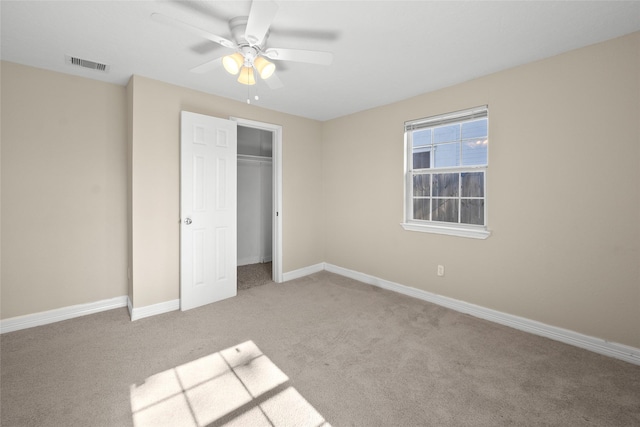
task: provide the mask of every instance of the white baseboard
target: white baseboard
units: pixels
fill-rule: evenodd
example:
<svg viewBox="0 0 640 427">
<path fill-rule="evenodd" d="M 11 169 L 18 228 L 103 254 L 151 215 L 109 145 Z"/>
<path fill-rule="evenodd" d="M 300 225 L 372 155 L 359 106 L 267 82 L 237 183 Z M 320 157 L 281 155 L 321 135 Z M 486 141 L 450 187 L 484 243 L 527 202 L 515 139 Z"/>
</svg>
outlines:
<svg viewBox="0 0 640 427">
<path fill-rule="evenodd" d="M 330 264 L 324 263 L 324 270 L 357 280 L 361 282 L 396 292 L 449 308 L 464 313 L 523 331 L 555 340 L 607 356 L 622 360 L 633 364 L 640 365 L 640 349 L 633 347 L 608 341 L 521 317 L 512 315 L 447 297 L 392 282 L 369 275 Z"/>
<path fill-rule="evenodd" d="M 260 258 L 257 256 L 253 257 L 249 257 L 240 259 L 237 260 L 237 266 L 239 267 L 241 266 L 255 264 L 260 263 Z"/>
<path fill-rule="evenodd" d="M 325 270 L 337 274 L 362 282 L 439 305 L 483 319 L 548 338 L 631 363 L 640 365 L 640 349 L 633 347 L 608 341 L 521 317 L 512 315 L 396 283 L 327 263 L 320 263 L 311 266 L 284 273 L 282 278 L 285 282 Z M 122 307 L 127 307 L 132 321 L 180 309 L 180 300 L 178 299 L 139 308 L 133 308 L 130 300 L 126 295 L 96 302 L 71 306 L 43 312 L 0 320 L 0 334 L 43 325 L 82 316 Z"/>
<path fill-rule="evenodd" d="M 5 319 L 0 321 L 0 333 L 5 333 L 19 330 L 48 324 L 113 309 L 127 306 L 128 296 L 122 296 L 85 304 L 75 305 L 58 309 Z"/>
<path fill-rule="evenodd" d="M 129 305 L 130 316 L 132 321 L 138 320 L 143 318 L 157 315 L 181 309 L 180 308 L 180 300 L 178 299 L 173 300 L 151 305 L 138 308 L 133 308 L 129 302 L 128 307 Z"/>
<path fill-rule="evenodd" d="M 283 276 L 283 282 L 289 281 L 315 273 L 325 270 L 325 263 L 320 263 L 314 265 L 284 273 Z"/>
<path fill-rule="evenodd" d="M 237 261 L 237 266 L 239 267 L 241 266 L 255 264 L 272 262 L 272 257 L 270 256 L 262 258 L 261 258 L 257 256 L 256 257 L 252 257 L 239 259 Z"/>
<path fill-rule="evenodd" d="M 133 308 L 132 302 L 131 300 L 127 295 L 127 308 L 129 313 L 129 317 L 132 318 Z"/>
</svg>

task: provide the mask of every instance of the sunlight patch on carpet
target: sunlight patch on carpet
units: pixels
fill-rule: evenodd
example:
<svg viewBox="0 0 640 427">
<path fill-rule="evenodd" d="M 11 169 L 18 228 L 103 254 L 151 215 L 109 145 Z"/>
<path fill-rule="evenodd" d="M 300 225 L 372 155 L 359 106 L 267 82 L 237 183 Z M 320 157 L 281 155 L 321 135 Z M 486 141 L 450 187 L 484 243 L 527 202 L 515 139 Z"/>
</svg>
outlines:
<svg viewBox="0 0 640 427">
<path fill-rule="evenodd" d="M 130 399 L 134 427 L 161 426 L 193 426 L 197 427 L 213 425 L 220 426 L 293 426 L 330 427 L 321 415 L 292 387 L 288 385 L 289 379 L 251 340 L 159 373 L 145 379 L 143 383 L 130 385 Z"/>
</svg>

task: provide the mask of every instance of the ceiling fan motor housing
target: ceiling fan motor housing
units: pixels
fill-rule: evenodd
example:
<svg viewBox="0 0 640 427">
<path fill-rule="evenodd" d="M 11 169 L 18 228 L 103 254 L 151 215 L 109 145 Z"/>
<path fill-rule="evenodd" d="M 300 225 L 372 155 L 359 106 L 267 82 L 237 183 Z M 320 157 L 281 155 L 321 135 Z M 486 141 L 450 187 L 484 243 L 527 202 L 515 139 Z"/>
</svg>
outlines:
<svg viewBox="0 0 640 427">
<path fill-rule="evenodd" d="M 245 36 L 248 17 L 243 16 L 233 18 L 229 21 L 229 25 L 230 29 L 233 39 L 241 50 L 246 46 L 254 47 L 259 51 L 263 50 L 264 46 L 269 35 L 269 31 L 268 31 L 260 44 L 252 44 Z"/>
</svg>

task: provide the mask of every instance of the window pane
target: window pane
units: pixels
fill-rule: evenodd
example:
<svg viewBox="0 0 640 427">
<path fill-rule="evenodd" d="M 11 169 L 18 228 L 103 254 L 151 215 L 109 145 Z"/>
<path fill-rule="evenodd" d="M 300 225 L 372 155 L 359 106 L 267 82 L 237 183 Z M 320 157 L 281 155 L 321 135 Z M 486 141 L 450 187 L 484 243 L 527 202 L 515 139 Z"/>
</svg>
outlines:
<svg viewBox="0 0 640 427">
<path fill-rule="evenodd" d="M 423 152 L 413 152 L 413 169 L 425 169 L 430 168 L 430 163 L 431 151 L 425 151 Z"/>
<path fill-rule="evenodd" d="M 462 139 L 485 139 L 488 134 L 487 123 L 487 119 L 475 120 L 477 121 L 466 122 L 462 124 L 462 136 L 461 134 Z"/>
<path fill-rule="evenodd" d="M 417 130 L 412 133 L 412 141 L 413 147 L 423 146 L 431 144 L 432 133 L 432 129 L 425 129 L 423 130 Z"/>
<path fill-rule="evenodd" d="M 425 199 L 413 198 L 413 219 L 420 220 L 430 220 L 429 214 L 430 206 L 430 199 Z"/>
<path fill-rule="evenodd" d="M 471 109 L 405 122 L 405 141 L 409 152 L 405 157 L 405 170 L 411 175 L 405 178 L 405 189 L 406 221 L 410 222 L 415 220 L 416 230 L 423 231 L 419 226 L 429 222 L 429 227 L 424 226 L 424 231 L 431 231 L 439 227 L 447 234 L 453 229 L 476 230 L 485 229 L 487 220 L 485 213 L 486 208 L 488 153 L 488 113 L 485 106 Z"/>
<path fill-rule="evenodd" d="M 433 199 L 432 221 L 436 221 L 451 222 L 458 223 L 458 199 Z"/>
<path fill-rule="evenodd" d="M 460 124 L 453 124 L 434 128 L 433 133 L 433 144 L 437 143 L 457 141 L 460 139 Z"/>
<path fill-rule="evenodd" d="M 441 144 L 433 147 L 434 153 L 434 167 L 451 167 L 459 165 L 459 155 L 460 143 L 449 143 L 447 144 Z"/>
<path fill-rule="evenodd" d="M 442 174 L 433 174 L 433 197 L 458 197 L 459 177 L 459 173 L 444 173 Z"/>
<path fill-rule="evenodd" d="M 475 172 L 473 173 L 461 173 L 462 184 L 461 187 L 461 197 L 484 197 L 484 172 Z"/>
<path fill-rule="evenodd" d="M 461 223 L 467 224 L 480 225 L 484 225 L 484 200 L 474 199 L 461 199 Z"/>
<path fill-rule="evenodd" d="M 462 165 L 487 165 L 488 140 L 486 138 L 462 142 Z"/>
<path fill-rule="evenodd" d="M 419 175 L 413 175 L 413 193 L 414 197 L 430 197 L 430 174 L 421 174 Z"/>
</svg>

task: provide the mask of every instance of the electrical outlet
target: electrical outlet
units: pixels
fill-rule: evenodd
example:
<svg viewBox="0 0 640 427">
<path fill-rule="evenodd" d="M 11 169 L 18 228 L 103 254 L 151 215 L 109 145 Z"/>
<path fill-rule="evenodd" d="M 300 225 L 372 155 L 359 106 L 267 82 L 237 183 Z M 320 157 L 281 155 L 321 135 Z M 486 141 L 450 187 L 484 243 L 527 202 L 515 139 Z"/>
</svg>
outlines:
<svg viewBox="0 0 640 427">
<path fill-rule="evenodd" d="M 437 275 L 443 277 L 445 273 L 445 270 L 443 265 L 438 265 L 437 268 Z"/>
</svg>

